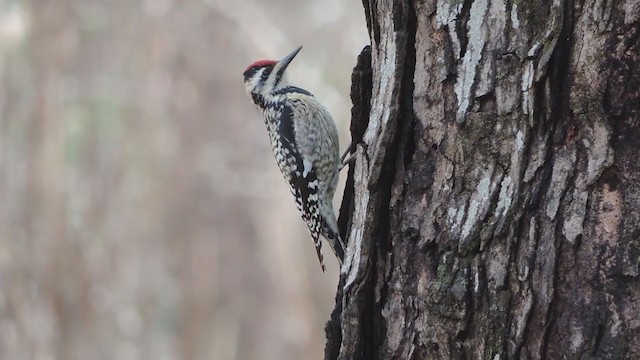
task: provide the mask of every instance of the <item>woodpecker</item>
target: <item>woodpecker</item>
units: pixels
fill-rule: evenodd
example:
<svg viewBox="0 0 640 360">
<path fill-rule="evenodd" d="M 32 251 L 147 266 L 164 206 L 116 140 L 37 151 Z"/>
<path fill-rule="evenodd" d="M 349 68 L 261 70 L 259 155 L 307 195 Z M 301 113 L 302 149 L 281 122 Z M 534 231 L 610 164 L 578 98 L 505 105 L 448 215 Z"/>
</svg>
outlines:
<svg viewBox="0 0 640 360">
<path fill-rule="evenodd" d="M 325 271 L 320 236 L 326 239 L 341 264 L 344 258 L 345 246 L 340 236 L 332 202 L 337 183 L 341 161 L 339 154 L 338 132 L 335 124 L 327 109 L 309 92 L 301 88 L 289 85 L 285 78 L 285 70 L 302 48 L 301 46 L 279 61 L 271 60 L 259 60 L 250 64 L 243 73 L 245 87 L 251 101 L 262 113 L 277 164 L 286 182 L 312 238 L 322 270 Z"/>
</svg>

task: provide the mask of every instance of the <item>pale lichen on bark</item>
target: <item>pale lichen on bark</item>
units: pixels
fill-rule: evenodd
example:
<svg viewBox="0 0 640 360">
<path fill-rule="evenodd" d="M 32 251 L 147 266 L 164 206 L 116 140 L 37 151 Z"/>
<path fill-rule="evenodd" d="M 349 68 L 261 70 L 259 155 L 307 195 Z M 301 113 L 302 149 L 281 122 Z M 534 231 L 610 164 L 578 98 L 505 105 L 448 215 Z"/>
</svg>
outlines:
<svg viewBox="0 0 640 360">
<path fill-rule="evenodd" d="M 498 184 L 492 179 L 492 173 L 485 173 L 485 177 L 482 177 L 478 183 L 476 188 L 469 200 L 469 205 L 466 212 L 466 219 L 461 229 L 460 238 L 460 242 L 465 242 L 472 233 L 472 230 L 478 226 L 485 217 L 490 205 L 490 196 L 498 188 Z"/>
<path fill-rule="evenodd" d="M 364 267 L 360 265 L 362 260 L 367 260 L 362 258 L 362 250 L 364 238 L 364 226 L 352 226 L 351 231 L 348 237 L 349 241 L 345 260 L 342 267 L 341 272 L 346 274 L 346 280 L 343 286 L 343 291 L 346 291 L 349 286 L 355 281 L 358 275 L 365 271 Z M 354 177 L 355 192 L 360 195 L 355 199 L 354 216 L 352 219 L 353 224 L 365 224 L 366 220 L 367 208 L 369 201 L 369 193 L 366 188 L 368 169 L 363 147 L 359 145 L 356 150 L 356 155 Z"/>
<path fill-rule="evenodd" d="M 457 119 L 458 123 L 464 123 L 466 113 L 469 108 L 473 96 L 472 89 L 474 85 L 478 86 L 476 79 L 477 79 L 478 66 L 483 54 L 487 34 L 483 27 L 488 7 L 488 1 L 484 0 L 473 1 L 471 8 L 469 21 L 467 25 L 468 29 L 469 37 L 468 45 L 458 69 L 458 75 L 455 87 L 455 91 L 458 101 L 457 110 Z"/>
</svg>

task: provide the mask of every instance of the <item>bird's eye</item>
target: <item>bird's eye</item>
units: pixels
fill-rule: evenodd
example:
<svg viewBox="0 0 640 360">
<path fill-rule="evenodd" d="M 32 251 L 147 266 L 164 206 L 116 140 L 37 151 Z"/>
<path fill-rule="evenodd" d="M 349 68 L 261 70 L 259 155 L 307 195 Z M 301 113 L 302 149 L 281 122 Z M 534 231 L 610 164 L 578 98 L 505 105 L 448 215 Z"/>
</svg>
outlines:
<svg viewBox="0 0 640 360">
<path fill-rule="evenodd" d="M 262 81 L 266 81 L 270 74 L 272 70 L 272 67 L 265 67 L 263 71 L 262 70 L 261 79 Z"/>
<path fill-rule="evenodd" d="M 265 67 L 258 66 L 254 66 L 246 70 L 243 75 L 244 75 L 245 80 L 252 78 L 258 73 L 262 71 Z M 263 76 L 263 74 L 260 75 Z"/>
</svg>

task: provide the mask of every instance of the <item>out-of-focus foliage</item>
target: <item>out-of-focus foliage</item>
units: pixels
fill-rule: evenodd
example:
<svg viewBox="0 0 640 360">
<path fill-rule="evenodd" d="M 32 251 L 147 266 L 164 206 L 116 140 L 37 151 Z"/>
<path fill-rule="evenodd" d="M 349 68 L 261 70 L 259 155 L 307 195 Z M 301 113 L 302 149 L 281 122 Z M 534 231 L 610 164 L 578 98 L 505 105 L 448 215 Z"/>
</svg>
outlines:
<svg viewBox="0 0 640 360">
<path fill-rule="evenodd" d="M 114 359 L 118 360 L 229 359 L 321 359 L 324 343 L 323 326 L 333 305 L 337 274 L 336 262 L 329 262 L 329 272 L 322 275 L 310 240 L 274 163 L 260 115 L 246 100 L 241 75 L 246 65 L 257 58 L 280 58 L 299 44 L 306 47 L 291 66 L 290 81 L 315 93 L 330 108 L 340 127 L 345 148 L 348 128 L 350 70 L 367 37 L 360 2 L 329 0 L 140 0 L 48 0 L 32 1 L 6 0 L 0 3 L 0 359 Z"/>
</svg>

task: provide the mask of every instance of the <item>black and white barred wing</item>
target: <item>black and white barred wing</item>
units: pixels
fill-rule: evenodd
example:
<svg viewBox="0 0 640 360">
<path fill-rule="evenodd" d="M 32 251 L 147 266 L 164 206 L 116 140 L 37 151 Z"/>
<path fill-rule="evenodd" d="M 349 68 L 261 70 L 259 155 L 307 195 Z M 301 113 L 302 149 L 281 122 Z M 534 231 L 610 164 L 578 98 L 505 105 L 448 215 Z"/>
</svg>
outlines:
<svg viewBox="0 0 640 360">
<path fill-rule="evenodd" d="M 316 173 L 310 160 L 304 158 L 298 149 L 294 141 L 295 137 L 294 132 L 293 118 L 293 113 L 288 106 L 284 106 L 275 114 L 277 117 L 276 123 L 280 130 L 275 133 L 280 134 L 279 146 L 274 146 L 275 156 L 281 171 L 287 181 L 290 191 L 294 196 L 297 208 L 301 213 L 302 218 L 307 225 L 314 244 L 319 261 L 323 271 L 325 271 L 325 266 L 323 262 L 322 245 L 320 237 L 322 230 L 322 224 L 320 216 L 319 199 L 319 184 Z"/>
</svg>

